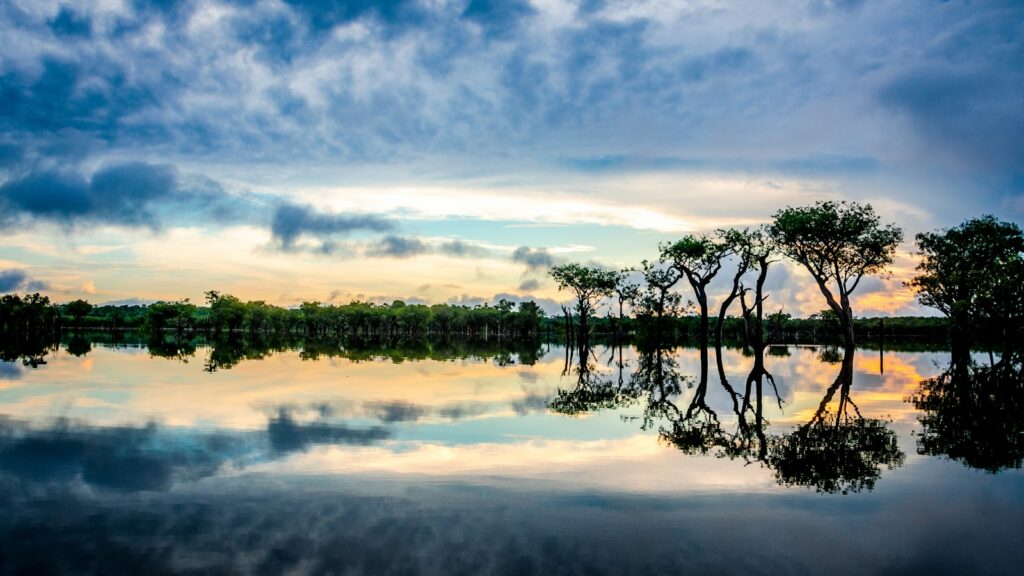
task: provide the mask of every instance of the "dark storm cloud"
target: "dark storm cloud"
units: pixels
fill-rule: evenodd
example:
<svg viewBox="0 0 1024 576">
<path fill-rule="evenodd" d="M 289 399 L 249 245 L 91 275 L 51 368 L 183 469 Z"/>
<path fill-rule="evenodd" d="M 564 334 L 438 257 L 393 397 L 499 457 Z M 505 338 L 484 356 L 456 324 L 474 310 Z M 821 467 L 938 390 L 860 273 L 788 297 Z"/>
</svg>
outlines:
<svg viewBox="0 0 1024 576">
<path fill-rule="evenodd" d="M 49 289 L 49 284 L 43 281 L 31 279 L 24 270 L 18 269 L 6 269 L 0 271 L 0 293 L 24 290 L 31 292 L 37 292 Z"/>
<path fill-rule="evenodd" d="M 513 262 L 525 265 L 528 270 L 544 270 L 550 268 L 555 265 L 555 259 L 545 248 L 531 248 L 527 246 L 520 246 L 513 251 L 511 258 Z"/>
<path fill-rule="evenodd" d="M 528 391 L 523 397 L 512 402 L 511 407 L 520 417 L 535 412 L 543 412 L 547 410 L 552 399 L 551 395 Z"/>
<path fill-rule="evenodd" d="M 274 239 L 279 243 L 281 248 L 288 250 L 294 247 L 296 240 L 305 235 L 321 238 L 347 234 L 356 231 L 364 231 L 379 232 L 392 230 L 396 227 L 393 222 L 382 217 L 369 215 L 345 215 L 320 212 L 307 205 L 284 202 L 278 205 L 274 210 L 271 221 L 271 232 Z"/>
<path fill-rule="evenodd" d="M 914 68 L 902 73 L 883 86 L 878 96 L 883 105 L 906 116 L 924 140 L 941 145 L 947 154 L 961 163 L 1021 169 L 1024 156 L 1024 93 L 1018 91 L 1024 78 L 1024 57 L 1019 57 L 1017 64 L 1021 67 L 1015 73 L 986 66 L 966 68 L 951 64 Z"/>
<path fill-rule="evenodd" d="M 365 251 L 365 255 L 373 257 L 408 258 L 429 254 L 438 254 L 456 257 L 484 257 L 490 254 L 489 250 L 475 243 L 461 240 L 451 240 L 433 244 L 419 238 L 393 235 L 388 235 L 370 244 Z"/>
<path fill-rule="evenodd" d="M 8 269 L 4 270 L 0 270 L 0 293 L 6 292 L 10 292 L 21 289 L 28 281 L 28 276 L 23 270 L 17 269 Z"/>
<path fill-rule="evenodd" d="M 492 252 L 484 247 L 472 242 L 457 240 L 451 240 L 442 243 L 437 247 L 438 252 L 451 256 L 460 257 L 483 257 L 488 255 Z"/>
<path fill-rule="evenodd" d="M 104 165 L 88 177 L 74 170 L 43 170 L 10 180 L 0 187 L 0 205 L 11 220 L 47 221 L 69 226 L 84 224 L 109 224 L 159 229 L 165 217 L 214 219 L 221 222 L 243 217 L 245 201 L 232 199 L 214 182 L 201 178 L 193 178 L 186 184 L 173 166 L 137 162 Z"/>
<path fill-rule="evenodd" d="M 0 360 L 0 379 L 13 380 L 21 379 L 22 374 L 22 367 L 13 362 L 4 361 Z"/>
<path fill-rule="evenodd" d="M 43 483 L 70 482 L 79 479 L 94 487 L 119 492 L 160 491 L 168 489 L 175 479 L 195 479 L 211 475 L 227 457 L 225 453 L 237 449 L 236 443 L 218 436 L 203 436 L 192 442 L 176 442 L 171 449 L 161 448 L 158 437 L 160 430 L 157 426 L 104 428 L 74 425 L 60 420 L 54 426 L 43 429 L 29 429 L 9 421 L 0 422 L 0 470 L 26 481 Z"/>
</svg>

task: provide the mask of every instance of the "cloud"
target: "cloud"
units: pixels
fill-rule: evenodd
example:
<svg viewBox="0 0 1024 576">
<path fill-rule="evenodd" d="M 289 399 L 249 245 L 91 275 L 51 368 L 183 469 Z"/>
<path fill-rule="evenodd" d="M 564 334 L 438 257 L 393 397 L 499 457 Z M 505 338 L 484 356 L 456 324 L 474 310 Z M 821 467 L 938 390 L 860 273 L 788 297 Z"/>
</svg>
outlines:
<svg viewBox="0 0 1024 576">
<path fill-rule="evenodd" d="M 0 292 L 11 292 L 19 289 L 27 283 L 28 277 L 24 271 L 19 269 L 8 269 L 0 271 Z"/>
<path fill-rule="evenodd" d="M 30 278 L 24 270 L 18 269 L 6 269 L 0 271 L 0 293 L 17 291 L 23 289 L 30 292 L 36 292 L 48 290 L 50 287 L 48 283 Z"/>
<path fill-rule="evenodd" d="M 438 242 L 433 240 L 406 236 L 388 235 L 368 245 L 365 250 L 365 255 L 372 257 L 408 258 L 429 254 L 438 254 L 463 258 L 484 257 L 490 255 L 492 251 L 476 243 L 456 239 Z"/>
<path fill-rule="evenodd" d="M 424 242 L 418 238 L 404 237 L 389 235 L 368 247 L 366 251 L 366 256 L 378 257 L 407 258 L 424 254 L 431 252 L 431 248 Z"/>
<path fill-rule="evenodd" d="M 304 236 L 312 236 L 322 239 L 329 239 L 335 236 L 348 234 L 355 231 L 385 232 L 395 228 L 395 223 L 380 216 L 368 215 L 344 215 L 318 212 L 311 206 L 286 202 L 282 202 L 274 209 L 271 220 L 271 234 L 283 250 L 290 250 L 294 248 L 297 240 Z"/>
<path fill-rule="evenodd" d="M 189 177 L 187 187 L 174 166 L 141 162 L 106 164 L 87 177 L 76 170 L 59 169 L 36 171 L 0 185 L 0 206 L 8 212 L 9 218 L 53 222 L 70 227 L 82 224 L 108 224 L 159 229 L 165 219 L 184 219 L 194 223 L 197 218 L 226 221 L 242 217 L 245 200 L 231 197 L 215 182 L 199 177 Z"/>
<path fill-rule="evenodd" d="M 522 281 L 519 285 L 517 289 L 521 292 L 527 292 L 537 290 L 540 286 L 540 281 L 536 279 L 527 279 Z"/>
<path fill-rule="evenodd" d="M 392 401 L 388 402 L 368 402 L 364 404 L 364 408 L 375 417 L 385 423 L 406 422 L 414 422 L 418 420 L 428 413 L 428 408 L 403 401 Z"/>
<path fill-rule="evenodd" d="M 531 271 L 540 270 L 545 270 L 555 265 L 555 258 L 544 248 L 538 248 L 534 249 L 527 246 L 520 246 L 513 251 L 511 257 L 513 262 L 526 265 L 527 269 Z"/>
<path fill-rule="evenodd" d="M 552 396 L 535 392 L 527 391 L 523 397 L 512 402 L 511 407 L 519 416 L 524 416 L 534 412 L 543 412 L 547 410 L 552 398 Z"/>
<path fill-rule="evenodd" d="M 1020 71 L 1008 74 L 1003 70 L 984 65 L 965 67 L 952 64 L 929 64 L 908 69 L 895 76 L 878 91 L 878 98 L 883 106 L 907 117 L 915 130 L 931 149 L 939 147 L 946 157 L 961 165 L 1018 170 L 1024 168 L 1020 162 L 1024 155 L 1024 99 L 1019 92 L 1024 76 Z"/>
<path fill-rule="evenodd" d="M 481 245 L 474 243 L 456 239 L 443 242 L 437 248 L 438 252 L 446 255 L 458 257 L 484 257 L 490 255 L 491 251 Z"/>
<path fill-rule="evenodd" d="M 267 432 L 271 448 L 277 452 L 292 452 L 306 450 L 310 445 L 323 444 L 346 444 L 365 445 L 387 439 L 391 436 L 391 432 L 383 427 L 353 428 L 344 425 L 318 421 L 307 423 L 298 423 L 289 411 L 282 409 L 279 414 L 268 421 Z"/>
</svg>

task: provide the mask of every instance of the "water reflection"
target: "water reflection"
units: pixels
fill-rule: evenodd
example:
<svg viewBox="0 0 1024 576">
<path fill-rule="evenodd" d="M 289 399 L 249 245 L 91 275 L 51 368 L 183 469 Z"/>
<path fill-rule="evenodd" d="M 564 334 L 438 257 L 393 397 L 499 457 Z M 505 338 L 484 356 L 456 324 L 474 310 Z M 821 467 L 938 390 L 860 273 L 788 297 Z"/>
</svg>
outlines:
<svg viewBox="0 0 1024 576">
<path fill-rule="evenodd" d="M 672 351 L 659 347 L 639 352 L 635 369 L 627 381 L 623 380 L 620 360 L 618 380 L 595 374 L 588 352 L 580 353 L 579 362 L 571 369 L 577 380 L 572 389 L 560 389 L 550 404 L 551 410 L 568 415 L 619 409 L 639 403 L 642 407 L 639 426 L 644 430 L 656 428 L 663 441 L 686 454 L 705 455 L 756 462 L 772 470 L 780 485 L 811 487 L 821 492 L 846 493 L 872 489 L 884 470 L 902 466 L 906 458 L 898 445 L 896 433 L 883 420 L 863 417 L 851 396 L 855 352 L 851 349 L 843 352 L 839 373 L 826 391 L 810 421 L 785 434 L 766 435 L 767 420 L 764 416 L 764 387 L 766 382 L 772 386 L 778 406 L 782 405 L 773 377 L 764 367 L 763 354 L 759 356 L 746 380 L 743 393 L 737 392 L 729 382 L 719 349 L 718 366 L 721 386 L 730 401 L 733 414 L 731 430 L 708 401 L 709 380 L 705 369 L 697 380 L 682 373 Z M 684 390 L 690 397 L 684 400 Z"/>
<path fill-rule="evenodd" d="M 1024 459 L 1024 385 L 1023 354 L 1018 354 L 989 365 L 975 363 L 953 364 L 938 376 L 922 381 L 918 390 L 909 400 L 915 408 L 923 412 L 919 419 L 923 428 L 917 439 L 918 453 L 933 456 L 944 456 L 962 463 L 967 466 L 994 473 L 1007 468 L 1020 468 Z"/>
<path fill-rule="evenodd" d="M 772 440 L 767 460 L 780 484 L 810 486 L 824 492 L 853 492 L 872 489 L 881 476 L 882 468 L 892 469 L 901 466 L 906 458 L 899 448 L 896 435 L 883 420 L 863 417 L 852 396 L 854 350 L 850 349 L 844 352 L 839 373 L 832 385 L 828 388 L 811 420 L 794 431 Z"/>
<path fill-rule="evenodd" d="M 370 445 L 390 438 L 393 432 L 384 426 L 355 427 L 321 418 L 311 422 L 299 422 L 289 410 L 283 408 L 269 419 L 263 432 L 219 430 L 210 432 L 171 428 L 152 422 L 140 427 L 125 426 L 101 427 L 60 419 L 48 426 L 39 427 L 9 419 L 0 420 L 0 470 L 7 478 L 25 484 L 43 484 L 51 487 L 68 486 L 78 483 L 94 488 L 123 492 L 150 491 L 166 491 L 176 483 L 194 481 L 211 476 L 229 466 L 238 468 L 275 459 L 306 450 L 315 445 Z"/>
<path fill-rule="evenodd" d="M 991 573 L 1014 573 L 1022 561 L 1022 476 L 1009 470 L 1021 465 L 1021 361 L 940 373 L 932 366 L 945 355 L 886 353 L 886 376 L 877 375 L 875 357 L 835 348 L 823 359 L 821 349 L 772 347 L 716 351 L 717 374 L 707 374 L 695 349 L 662 346 L 513 344 L 505 342 L 321 342 L 165 340 L 151 343 L 106 335 L 81 342 L 5 350 L 0 379 L 0 484 L 0 573 L 321 573 L 640 574 L 714 571 L 729 573 L 970 573 L 983 564 Z M 975 474 L 934 454 L 1000 474 Z M 905 457 L 897 439 L 919 451 Z M 880 414 L 902 408 L 893 422 Z M 919 420 L 923 434 L 909 436 Z"/>
</svg>

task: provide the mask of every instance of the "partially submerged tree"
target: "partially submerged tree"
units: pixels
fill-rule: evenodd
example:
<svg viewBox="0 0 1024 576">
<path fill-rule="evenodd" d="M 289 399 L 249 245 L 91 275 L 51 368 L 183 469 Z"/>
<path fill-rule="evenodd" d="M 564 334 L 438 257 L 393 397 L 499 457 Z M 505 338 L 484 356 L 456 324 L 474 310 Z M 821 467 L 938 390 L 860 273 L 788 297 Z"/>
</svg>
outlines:
<svg viewBox="0 0 1024 576">
<path fill-rule="evenodd" d="M 589 331 L 588 319 L 601 299 L 612 295 L 615 291 L 619 276 L 618 272 L 592 266 L 587 266 L 575 263 L 570 263 L 552 267 L 549 273 L 556 282 L 560 290 L 567 289 L 573 291 L 576 297 L 576 311 L 580 318 L 579 331 L 581 339 L 585 339 Z"/>
<path fill-rule="evenodd" d="M 844 345 L 850 349 L 854 346 L 853 312 L 849 299 L 864 276 L 880 273 L 892 263 L 896 246 L 903 240 L 902 230 L 893 224 L 883 226 L 871 205 L 852 202 L 819 201 L 813 206 L 783 208 L 775 213 L 773 222 L 768 229 L 772 238 L 782 252 L 805 267 L 812 276 L 829 306 L 839 317 L 842 324 Z"/>
<path fill-rule="evenodd" d="M 644 260 L 641 264 L 641 272 L 644 278 L 645 286 L 639 293 L 636 300 L 637 315 L 652 321 L 656 330 L 662 329 L 665 318 L 673 316 L 679 312 L 682 304 L 681 296 L 670 289 L 678 283 L 681 277 L 677 270 L 662 263 Z"/>
<path fill-rule="evenodd" d="M 618 320 L 615 326 L 616 337 L 621 336 L 623 328 L 624 314 L 624 303 L 635 303 L 640 293 L 640 285 L 631 279 L 633 270 L 629 269 L 622 269 L 618 274 L 614 291 L 618 301 Z"/>
<path fill-rule="evenodd" d="M 956 227 L 944 231 L 920 233 L 915 239 L 923 259 L 917 267 L 919 273 L 907 284 L 916 292 L 921 303 L 939 310 L 950 319 L 951 341 L 956 363 L 967 365 L 974 333 L 980 321 L 985 320 L 994 325 L 1009 324 L 1021 317 L 1024 307 L 1020 301 L 1024 279 L 1020 277 L 1024 258 L 1024 235 L 1016 224 L 1001 221 L 990 215 L 968 220 Z"/>
<path fill-rule="evenodd" d="M 698 334 L 701 352 L 701 363 L 702 373 L 706 379 L 708 360 L 708 336 L 709 328 L 707 286 L 722 268 L 724 258 L 729 251 L 729 246 L 707 237 L 690 235 L 671 243 L 665 243 L 660 246 L 662 259 L 667 262 L 687 280 L 693 290 L 699 309 L 700 316 Z"/>
</svg>

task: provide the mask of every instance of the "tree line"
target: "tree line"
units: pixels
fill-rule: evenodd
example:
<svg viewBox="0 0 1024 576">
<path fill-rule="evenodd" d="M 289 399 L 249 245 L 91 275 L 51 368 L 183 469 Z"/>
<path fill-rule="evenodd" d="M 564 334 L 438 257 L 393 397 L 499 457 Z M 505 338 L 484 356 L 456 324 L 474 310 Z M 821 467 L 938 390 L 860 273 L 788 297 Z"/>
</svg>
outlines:
<svg viewBox="0 0 1024 576">
<path fill-rule="evenodd" d="M 400 299 L 388 304 L 357 302 L 341 305 L 305 302 L 296 308 L 285 308 L 260 301 L 244 301 L 232 295 L 210 290 L 206 295 L 206 306 L 198 306 L 187 299 L 176 301 L 162 301 L 143 306 L 95 306 L 83 300 L 76 300 L 60 305 L 52 304 L 47 297 L 34 294 L 25 296 L 9 295 L 0 298 L 0 328 L 3 334 L 27 335 L 53 333 L 63 328 L 138 329 L 158 334 L 167 333 L 187 335 L 199 332 L 210 334 L 280 335 L 285 334 L 322 338 L 365 337 L 416 337 L 434 335 L 472 337 L 501 337 L 518 338 L 535 337 L 542 328 L 543 312 L 533 300 L 517 303 L 502 299 L 495 305 L 485 304 L 480 306 L 407 304 Z"/>
<path fill-rule="evenodd" d="M 731 322 L 746 346 L 759 338 L 793 332 L 794 321 L 781 310 L 772 314 L 764 309 L 769 296 L 764 289 L 769 266 L 786 257 L 802 266 L 812 277 L 828 308 L 811 317 L 815 329 L 825 327 L 839 336 L 845 348 L 855 347 L 857 328 L 884 335 L 884 319 L 873 329 L 872 322 L 855 318 L 851 298 L 866 277 L 885 274 L 904 235 L 896 224 L 883 224 L 869 203 L 821 201 L 809 206 L 778 209 L 770 223 L 759 228 L 721 229 L 712 234 L 688 235 L 676 241 L 660 243 L 658 260 L 641 262 L 639 266 L 617 271 L 573 262 L 553 267 L 549 273 L 560 289 L 572 293 L 574 302 L 562 306 L 564 334 L 583 341 L 593 333 L 595 310 L 607 301 L 619 316 L 607 319 L 613 333 L 622 335 L 630 325 L 624 312 L 628 304 L 639 330 L 657 335 L 678 329 L 680 317 L 696 318 L 695 334 L 703 351 L 702 364 L 706 365 L 709 339 L 719 348 Z M 1021 341 L 1024 306 L 1024 235 L 1019 227 L 990 215 L 968 220 L 954 228 L 918 234 L 915 239 L 920 259 L 916 275 L 907 283 L 922 304 L 937 309 L 945 316 L 953 347 L 962 355 L 974 345 L 983 329 L 1007 350 Z M 715 311 L 709 302 L 708 287 L 719 274 L 727 274 L 727 290 Z M 933 332 L 938 325 L 932 321 L 913 321 L 916 327 Z M 691 298 L 685 305 L 677 286 L 688 285 Z M 730 317 L 730 310 L 738 303 L 740 315 Z M 895 322 L 906 329 L 909 321 Z"/>
</svg>

